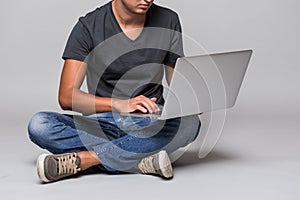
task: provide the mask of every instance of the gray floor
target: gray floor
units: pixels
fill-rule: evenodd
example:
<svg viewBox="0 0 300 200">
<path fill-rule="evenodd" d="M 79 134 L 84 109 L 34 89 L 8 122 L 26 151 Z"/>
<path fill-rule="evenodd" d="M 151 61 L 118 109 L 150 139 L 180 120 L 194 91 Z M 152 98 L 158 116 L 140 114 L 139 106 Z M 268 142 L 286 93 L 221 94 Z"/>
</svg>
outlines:
<svg viewBox="0 0 300 200">
<path fill-rule="evenodd" d="M 197 158 L 198 150 L 195 145 L 174 163 L 174 179 L 170 181 L 164 181 L 157 177 L 137 175 L 108 175 L 102 174 L 82 176 L 50 184 L 41 184 L 36 176 L 35 161 L 36 157 L 43 151 L 29 142 L 26 133 L 26 124 L 28 119 L 23 118 L 18 120 L 5 119 L 1 129 L 1 149 L 2 155 L 0 169 L 0 194 L 7 199 L 18 199 L 22 198 L 31 199 L 81 199 L 85 198 L 108 199 L 182 199 L 186 198 L 193 199 L 250 199 L 275 200 L 279 199 L 286 200 L 299 199 L 300 193 L 300 150 L 299 146 L 300 136 L 299 118 L 295 117 L 280 116 L 271 118 L 267 116 L 240 116 L 228 113 L 222 135 L 216 146 L 208 156 L 202 159 Z"/>
</svg>

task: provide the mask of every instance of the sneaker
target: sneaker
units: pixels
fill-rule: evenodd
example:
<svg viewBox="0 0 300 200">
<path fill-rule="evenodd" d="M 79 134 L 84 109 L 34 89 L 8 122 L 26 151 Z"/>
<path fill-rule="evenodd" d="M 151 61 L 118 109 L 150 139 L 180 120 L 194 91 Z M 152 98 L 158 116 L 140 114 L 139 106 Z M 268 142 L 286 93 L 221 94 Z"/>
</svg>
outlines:
<svg viewBox="0 0 300 200">
<path fill-rule="evenodd" d="M 80 159 L 77 155 L 76 153 L 68 153 L 64 154 L 59 154 L 53 155 L 47 154 L 43 154 L 38 157 L 37 164 L 37 172 L 40 179 L 44 182 L 50 182 L 58 180 L 68 176 L 76 174 L 80 169 L 79 167 L 80 163 Z"/>
<path fill-rule="evenodd" d="M 171 179 L 173 176 L 173 172 L 171 162 L 168 155 L 166 151 L 160 151 L 160 152 L 145 158 L 141 160 L 141 161 L 138 165 L 139 170 L 144 174 L 149 174 L 161 176 L 163 178 L 167 179 Z"/>
</svg>

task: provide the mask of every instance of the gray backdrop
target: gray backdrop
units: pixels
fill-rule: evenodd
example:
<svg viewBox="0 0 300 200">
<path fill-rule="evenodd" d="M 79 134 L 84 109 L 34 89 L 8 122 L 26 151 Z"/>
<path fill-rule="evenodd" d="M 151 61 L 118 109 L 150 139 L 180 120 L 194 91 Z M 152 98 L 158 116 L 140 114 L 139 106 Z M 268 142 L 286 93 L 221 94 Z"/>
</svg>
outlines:
<svg viewBox="0 0 300 200">
<path fill-rule="evenodd" d="M 213 155 L 207 160 L 201 161 L 201 170 L 196 169 L 193 175 L 177 168 L 178 180 L 187 185 L 176 185 L 176 181 L 169 185 L 154 181 L 148 182 L 148 186 L 161 190 L 168 188 L 172 191 L 177 187 L 184 188 L 188 191 L 197 191 L 196 185 L 200 184 L 207 199 L 217 199 L 219 193 L 225 199 L 297 199 L 299 195 L 299 156 L 300 88 L 299 46 L 300 24 L 300 0 L 254 0 L 250 1 L 230 0 L 156 0 L 158 4 L 168 6 L 179 13 L 184 33 L 209 52 L 217 52 L 240 49 L 252 48 L 254 53 L 235 107 L 229 111 L 225 129 L 226 133 L 215 152 L 223 146 L 222 153 Z M 0 169 L 0 185 L 6 184 L 3 195 L 24 195 L 44 198 L 42 193 L 47 189 L 49 199 L 56 195 L 50 192 L 60 191 L 60 187 L 70 189 L 64 182 L 45 188 L 38 186 L 34 164 L 34 160 L 40 152 L 27 140 L 26 125 L 31 116 L 39 110 L 51 110 L 60 111 L 57 101 L 58 85 L 63 62 L 61 56 L 70 31 L 80 16 L 107 2 L 90 0 L 83 1 L 63 0 L 40 1 L 36 0 L 24 1 L 2 0 L 0 8 L 1 32 L 0 42 L 1 70 L 0 76 L 1 88 L 1 152 L 5 152 L 6 157 L 2 158 Z M 145 181 L 139 177 L 135 179 L 124 177 L 100 177 L 105 179 L 105 184 L 110 183 L 112 187 L 119 182 L 129 186 L 138 186 L 135 181 Z M 187 50 L 188 54 L 204 53 L 195 47 Z M 91 182 L 85 187 L 86 191 L 99 179 L 86 179 Z M 226 172 L 218 170 L 223 162 Z M 224 180 L 217 193 L 214 188 Z M 250 160 L 248 165 L 244 165 L 243 158 Z M 280 161 L 276 168 L 274 164 L 275 159 Z M 187 196 L 182 194 L 173 197 L 183 198 Z M 232 157 L 242 162 L 240 166 Z M 256 196 L 253 189 L 263 196 Z M 201 180 L 207 180 L 209 184 L 205 185 Z M 192 184 L 191 179 L 200 180 Z M 118 197 L 118 193 L 109 194 Z M 211 163 L 219 163 L 215 167 Z M 121 186 L 123 192 L 128 191 Z M 240 141 L 235 144 L 230 141 Z M 272 156 L 279 155 L 279 159 Z M 265 144 L 270 145 L 266 149 Z M 19 192 L 15 192 L 17 186 Z"/>
</svg>

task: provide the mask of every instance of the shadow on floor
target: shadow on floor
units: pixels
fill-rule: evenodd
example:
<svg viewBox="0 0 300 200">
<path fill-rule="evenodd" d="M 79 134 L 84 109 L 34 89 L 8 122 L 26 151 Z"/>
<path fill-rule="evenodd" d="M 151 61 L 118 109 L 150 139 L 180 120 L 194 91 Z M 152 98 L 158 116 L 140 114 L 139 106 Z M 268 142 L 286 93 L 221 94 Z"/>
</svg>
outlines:
<svg viewBox="0 0 300 200">
<path fill-rule="evenodd" d="M 237 159 L 237 156 L 225 152 L 215 151 L 210 152 L 207 156 L 203 158 L 199 158 L 198 156 L 198 152 L 194 151 L 186 151 L 180 158 L 173 163 L 173 167 L 175 168 L 186 167 L 184 166 L 200 165 L 216 163 L 225 162 L 231 161 Z"/>
</svg>

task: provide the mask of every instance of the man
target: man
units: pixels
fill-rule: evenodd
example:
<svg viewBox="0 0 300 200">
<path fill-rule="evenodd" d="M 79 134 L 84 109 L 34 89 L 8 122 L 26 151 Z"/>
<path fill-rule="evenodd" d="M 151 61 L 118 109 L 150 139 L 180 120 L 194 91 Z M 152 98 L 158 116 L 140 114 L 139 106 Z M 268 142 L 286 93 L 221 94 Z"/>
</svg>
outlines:
<svg viewBox="0 0 300 200">
<path fill-rule="evenodd" d="M 163 63 L 166 67 L 165 71 L 168 84 L 171 79 L 173 69 L 177 58 L 183 55 L 180 23 L 177 14 L 170 10 L 153 4 L 153 0 L 113 0 L 83 17 L 81 17 L 73 29 L 66 46 L 63 56 L 65 61 L 61 77 L 59 92 L 59 103 L 64 110 L 73 110 L 84 114 L 84 116 L 76 115 L 67 115 L 51 112 L 40 112 L 33 116 L 28 126 L 29 138 L 39 146 L 50 151 L 52 155 L 42 154 L 37 161 L 37 169 L 39 177 L 44 183 L 58 180 L 85 170 L 105 171 L 110 173 L 127 172 L 140 172 L 144 174 L 154 174 L 166 179 L 173 178 L 172 166 L 168 154 L 190 143 L 197 137 L 201 125 L 198 116 L 192 116 L 161 121 L 148 118 L 140 118 L 122 117 L 119 113 L 138 111 L 144 113 L 152 113 L 160 111 L 158 104 L 164 104 L 162 80 L 163 74 Z M 84 92 L 80 88 L 86 74 L 89 92 Z"/>
</svg>

